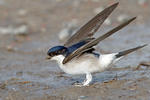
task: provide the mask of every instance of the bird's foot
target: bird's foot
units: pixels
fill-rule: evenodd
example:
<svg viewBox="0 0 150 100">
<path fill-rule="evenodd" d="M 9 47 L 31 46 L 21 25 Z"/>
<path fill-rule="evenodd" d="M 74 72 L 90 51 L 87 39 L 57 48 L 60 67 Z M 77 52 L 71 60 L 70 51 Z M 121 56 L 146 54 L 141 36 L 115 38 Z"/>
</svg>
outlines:
<svg viewBox="0 0 150 100">
<path fill-rule="evenodd" d="M 85 84 L 85 82 L 79 83 L 77 82 L 72 85 L 79 87 L 88 86 L 89 86 L 89 84 Z"/>
<path fill-rule="evenodd" d="M 118 80 L 118 75 L 116 73 L 116 76 L 112 79 L 116 81 Z"/>
<path fill-rule="evenodd" d="M 83 85 L 83 83 L 75 83 L 74 86 L 82 87 Z"/>
</svg>

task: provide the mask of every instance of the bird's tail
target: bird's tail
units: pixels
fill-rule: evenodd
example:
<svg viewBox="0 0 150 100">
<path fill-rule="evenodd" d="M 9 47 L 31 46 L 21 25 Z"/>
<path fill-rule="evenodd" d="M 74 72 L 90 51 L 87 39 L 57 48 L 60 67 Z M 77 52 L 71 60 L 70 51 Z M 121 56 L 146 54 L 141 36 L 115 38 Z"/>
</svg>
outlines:
<svg viewBox="0 0 150 100">
<path fill-rule="evenodd" d="M 130 49 L 123 51 L 122 51 L 115 55 L 117 59 L 118 58 L 122 58 L 121 57 L 133 52 L 144 47 L 148 45 L 149 44 L 145 44 L 145 45 L 140 46 Z"/>
</svg>

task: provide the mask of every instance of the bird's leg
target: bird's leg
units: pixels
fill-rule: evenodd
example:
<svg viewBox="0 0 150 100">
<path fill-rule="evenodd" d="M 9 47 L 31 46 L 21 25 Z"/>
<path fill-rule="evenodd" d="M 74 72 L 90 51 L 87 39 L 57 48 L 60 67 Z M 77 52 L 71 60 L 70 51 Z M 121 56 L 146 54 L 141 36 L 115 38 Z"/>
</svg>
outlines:
<svg viewBox="0 0 150 100">
<path fill-rule="evenodd" d="M 86 81 L 83 82 L 83 86 L 89 86 L 89 84 L 92 80 L 92 76 L 91 73 L 87 73 L 86 76 Z"/>
<path fill-rule="evenodd" d="M 89 86 L 89 84 L 92 80 L 92 76 L 91 73 L 87 73 L 86 75 L 86 79 L 81 83 L 76 83 L 75 86 L 80 86 L 78 87 L 85 86 Z"/>
</svg>

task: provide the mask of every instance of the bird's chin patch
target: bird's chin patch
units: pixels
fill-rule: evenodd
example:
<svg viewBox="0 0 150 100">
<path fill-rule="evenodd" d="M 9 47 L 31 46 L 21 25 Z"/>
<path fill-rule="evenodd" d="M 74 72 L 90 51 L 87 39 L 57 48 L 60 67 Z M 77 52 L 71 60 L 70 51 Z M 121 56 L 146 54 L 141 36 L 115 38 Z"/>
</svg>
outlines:
<svg viewBox="0 0 150 100">
<path fill-rule="evenodd" d="M 57 60 L 55 56 L 53 58 L 52 56 L 50 60 L 52 61 L 56 61 Z"/>
<path fill-rule="evenodd" d="M 62 55 L 59 55 L 51 57 L 50 61 L 51 60 L 56 60 L 54 61 L 62 62 L 64 58 L 64 56 Z"/>
<path fill-rule="evenodd" d="M 54 56 L 53 58 L 52 56 L 50 60 L 53 61 L 58 61 L 59 59 L 59 57 L 58 56 Z"/>
</svg>

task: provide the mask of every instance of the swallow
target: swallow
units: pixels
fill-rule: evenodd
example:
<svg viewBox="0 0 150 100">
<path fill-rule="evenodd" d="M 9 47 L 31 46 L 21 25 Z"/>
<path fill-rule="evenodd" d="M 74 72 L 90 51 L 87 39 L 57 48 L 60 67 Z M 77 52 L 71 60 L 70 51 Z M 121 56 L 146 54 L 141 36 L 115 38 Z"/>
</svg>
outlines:
<svg viewBox="0 0 150 100">
<path fill-rule="evenodd" d="M 114 64 L 115 63 L 126 55 L 133 52 L 146 46 L 148 44 L 141 45 L 130 49 L 115 53 L 107 54 L 103 54 L 95 52 L 96 51 L 94 47 L 95 46 L 100 42 L 108 37 L 126 26 L 134 20 L 137 18 L 135 17 L 134 17 L 126 21 L 109 31 L 102 35 L 97 38 L 94 38 L 93 36 L 97 31 L 103 23 L 112 12 L 117 6 L 120 3 L 116 3 L 106 8 L 101 12 L 98 14 L 84 25 L 73 35 L 68 39 L 64 45 L 55 46 L 49 49 L 47 53 L 48 56 L 47 59 L 54 60 L 58 63 L 59 66 L 65 73 L 77 75 L 78 74 L 84 74 L 86 75 L 86 79 L 81 83 L 75 84 L 78 86 L 89 86 L 92 80 L 92 73 L 105 71 L 105 70 L 110 68 L 112 64 Z"/>
</svg>

